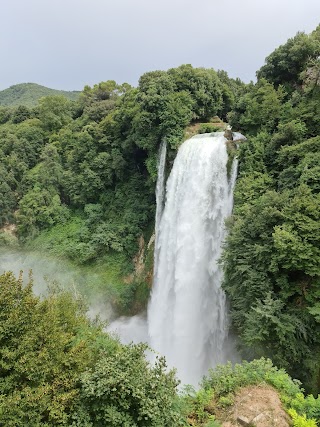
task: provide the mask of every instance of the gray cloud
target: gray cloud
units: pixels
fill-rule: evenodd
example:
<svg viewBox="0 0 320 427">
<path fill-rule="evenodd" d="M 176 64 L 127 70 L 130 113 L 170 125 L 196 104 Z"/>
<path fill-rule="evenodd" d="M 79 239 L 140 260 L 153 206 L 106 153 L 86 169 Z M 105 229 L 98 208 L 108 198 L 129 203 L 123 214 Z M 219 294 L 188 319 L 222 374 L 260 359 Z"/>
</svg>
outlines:
<svg viewBox="0 0 320 427">
<path fill-rule="evenodd" d="M 239 77 L 248 82 L 255 77 L 255 72 L 263 63 L 266 56 L 298 31 L 310 32 L 319 24 L 320 4 L 318 0 L 242 0 L 219 1 L 215 0 L 164 0 L 160 1 L 148 0 L 54 0 L 12 0 L 1 5 L 0 51 L 2 55 L 0 89 L 22 82 L 34 82 L 58 89 L 82 89 L 85 84 L 92 84 L 108 79 L 135 84 L 142 73 L 156 69 L 167 69 L 183 63 L 226 70 L 232 77 Z"/>
</svg>

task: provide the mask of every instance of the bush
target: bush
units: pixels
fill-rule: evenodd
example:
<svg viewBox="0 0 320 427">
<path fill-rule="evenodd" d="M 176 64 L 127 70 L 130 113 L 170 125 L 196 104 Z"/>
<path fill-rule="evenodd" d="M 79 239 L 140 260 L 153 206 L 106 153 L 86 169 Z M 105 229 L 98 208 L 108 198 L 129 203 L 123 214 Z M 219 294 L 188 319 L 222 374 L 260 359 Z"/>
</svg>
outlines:
<svg viewBox="0 0 320 427">
<path fill-rule="evenodd" d="M 305 415 L 298 415 L 296 411 L 294 409 L 290 409 L 288 412 L 291 417 L 292 417 L 293 423 L 293 427 L 317 427 L 317 424 L 315 420 L 313 419 L 307 419 Z"/>
<path fill-rule="evenodd" d="M 115 353 L 103 355 L 95 367 L 82 376 L 82 404 L 90 415 L 90 419 L 93 426 L 107 425 L 111 427 L 175 427 L 179 415 L 174 408 L 177 382 L 174 371 L 166 372 L 166 364 L 164 358 L 158 358 L 152 368 L 145 358 L 146 345 L 140 344 L 120 347 Z"/>
<path fill-rule="evenodd" d="M 218 132 L 216 131 L 221 131 L 221 128 L 211 123 L 201 123 L 199 127 L 199 131 L 197 132 L 200 134 L 209 133 Z"/>
</svg>

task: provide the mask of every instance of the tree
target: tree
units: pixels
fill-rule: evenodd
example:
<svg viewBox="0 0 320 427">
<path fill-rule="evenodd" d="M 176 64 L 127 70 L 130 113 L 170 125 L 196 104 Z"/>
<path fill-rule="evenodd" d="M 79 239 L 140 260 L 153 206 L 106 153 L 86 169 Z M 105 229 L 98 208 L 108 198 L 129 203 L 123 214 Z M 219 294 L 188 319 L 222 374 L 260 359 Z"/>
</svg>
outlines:
<svg viewBox="0 0 320 427">
<path fill-rule="evenodd" d="M 258 131 L 263 130 L 270 132 L 274 131 L 280 120 L 282 115 L 282 102 L 284 98 L 284 93 L 282 88 L 275 89 L 271 83 L 269 83 L 264 79 L 260 79 L 255 86 L 249 86 L 247 92 L 236 102 L 235 109 L 229 116 L 231 125 L 234 126 L 239 126 L 245 133 L 256 134 Z"/>
<path fill-rule="evenodd" d="M 22 198 L 19 203 L 19 209 L 16 216 L 18 225 L 18 229 L 21 235 L 28 236 L 35 236 L 42 229 L 51 227 L 55 224 L 65 221 L 69 215 L 67 208 L 61 204 L 61 201 L 59 195 L 53 193 L 46 189 L 42 188 L 38 185 L 35 185 L 32 189 L 27 192 Z"/>
<path fill-rule="evenodd" d="M 115 353 L 103 355 L 93 370 L 86 372 L 82 377 L 82 401 L 86 411 L 89 415 L 89 419 L 93 426 L 128 427 L 176 427 L 178 413 L 175 407 L 177 381 L 174 375 L 174 371 L 166 372 L 166 364 L 163 358 L 158 359 L 153 367 L 146 361 L 144 353 L 147 348 L 145 344 L 120 347 Z"/>
<path fill-rule="evenodd" d="M 173 371 L 167 372 L 164 359 L 159 359 L 152 367 L 145 357 L 146 345 L 135 345 L 123 346 L 117 340 L 102 331 L 102 324 L 90 322 L 85 315 L 85 308 L 81 300 L 74 300 L 70 294 L 59 291 L 56 287 L 52 287 L 47 297 L 42 299 L 34 295 L 32 289 L 32 279 L 24 285 L 22 275 L 17 279 L 10 272 L 0 276 L 0 424 L 10 427 L 76 426 L 98 427 L 108 425 L 115 427 L 159 427 L 165 425 L 175 427 L 177 414 L 175 407 L 176 391 L 177 382 Z"/>
<path fill-rule="evenodd" d="M 0 164 L 0 227 L 10 222 L 13 218 L 13 212 L 16 206 L 17 200 L 16 195 L 14 190 L 16 186 L 16 183 L 12 173 L 9 172 L 7 168 Z M 1 153 L 0 156 L 1 159 Z"/>
<path fill-rule="evenodd" d="M 195 101 L 193 110 L 194 114 L 194 119 L 207 120 L 213 117 L 222 108 L 222 95 L 223 87 L 216 72 L 212 69 L 194 68 L 189 64 L 186 64 L 179 67 L 169 70 L 168 73 L 173 79 L 178 91 L 186 91 L 190 93 L 192 98 Z"/>
<path fill-rule="evenodd" d="M 32 117 L 32 113 L 30 109 L 23 105 L 20 105 L 13 110 L 11 118 L 12 122 L 16 124 L 19 123 L 20 123 Z"/>
<path fill-rule="evenodd" d="M 320 53 L 320 44 L 315 35 L 311 35 L 309 36 L 304 33 L 298 33 L 295 37 L 290 39 L 283 45 L 282 45 L 266 58 L 266 63 L 257 73 L 258 79 L 264 78 L 277 86 L 281 84 L 287 86 L 291 91 L 301 82 L 300 78 L 300 74 L 305 68 L 308 61 L 312 58 L 317 58 Z"/>
<path fill-rule="evenodd" d="M 63 96 L 47 96 L 39 100 L 38 116 L 41 121 L 43 129 L 50 132 L 57 131 L 69 122 L 71 121 L 72 113 L 72 102 Z"/>
<path fill-rule="evenodd" d="M 0 275 L 0 424 L 8 426 L 23 426 L 30 427 L 39 426 L 69 425 L 69 416 L 79 398 L 79 375 L 93 360 L 93 354 L 90 350 L 89 340 L 81 337 L 89 325 L 81 306 L 68 295 L 52 293 L 45 300 L 41 300 L 32 293 L 32 280 L 25 285 L 21 276 L 17 279 L 10 273 Z"/>
</svg>

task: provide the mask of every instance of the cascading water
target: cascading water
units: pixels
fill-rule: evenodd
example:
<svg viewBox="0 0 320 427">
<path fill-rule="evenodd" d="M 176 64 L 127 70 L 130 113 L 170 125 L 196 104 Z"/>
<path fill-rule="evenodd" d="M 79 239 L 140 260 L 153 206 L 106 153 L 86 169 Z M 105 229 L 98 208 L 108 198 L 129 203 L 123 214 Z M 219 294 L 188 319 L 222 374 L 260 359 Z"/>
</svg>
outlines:
<svg viewBox="0 0 320 427">
<path fill-rule="evenodd" d="M 148 309 L 148 319 L 143 315 L 130 318 L 120 318 L 113 322 L 108 329 L 118 333 L 123 343 L 146 341 L 158 353 L 165 356 L 170 367 L 176 367 L 178 376 L 182 383 L 196 385 L 209 368 L 231 359 L 236 360 L 233 342 L 227 341 L 227 315 L 225 295 L 221 288 L 222 272 L 218 263 L 225 234 L 224 220 L 232 213 L 233 189 L 237 172 L 237 162 L 234 161 L 229 181 L 227 175 L 227 150 L 223 133 L 197 135 L 183 143 L 179 150 L 166 186 L 166 200 L 164 209 L 164 193 L 166 146 L 163 142 L 160 147 L 156 196 L 157 203 L 156 220 L 155 258 L 155 269 L 153 289 Z M 234 134 L 237 140 L 245 138 L 240 134 Z"/>
<path fill-rule="evenodd" d="M 158 174 L 156 188 L 156 215 L 155 219 L 156 239 L 158 238 L 157 230 L 158 230 L 163 211 L 164 204 L 165 190 L 165 172 L 166 154 L 167 148 L 165 140 L 161 142 L 159 153 L 158 167 L 157 170 Z M 156 240 L 155 246 L 157 246 L 157 242 Z"/>
<path fill-rule="evenodd" d="M 135 343 L 148 341 L 147 328 L 147 322 L 144 314 L 140 315 L 137 315 L 130 318 L 123 317 L 119 318 L 111 323 L 108 328 L 108 332 L 115 332 L 119 335 L 122 342 L 126 344 L 133 342 Z M 160 143 L 157 173 L 156 198 L 156 205 L 155 228 L 158 229 L 163 212 L 165 191 L 165 169 L 167 145 L 165 140 Z M 156 233 L 155 246 L 157 246 L 158 233 Z"/>
<path fill-rule="evenodd" d="M 150 346 L 161 354 L 166 356 L 169 366 L 177 368 L 178 376 L 182 382 L 196 385 L 209 368 L 225 361 L 225 346 L 227 331 L 226 300 L 221 286 L 222 272 L 218 263 L 225 234 L 224 220 L 231 214 L 233 199 L 233 188 L 236 176 L 236 164 L 228 181 L 226 165 L 228 158 L 223 132 L 196 136 L 184 142 L 179 150 L 167 182 L 165 206 L 163 212 L 157 210 L 156 227 L 155 262 L 154 284 L 148 310 L 148 333 Z M 159 168 L 159 179 L 164 180 L 164 159 L 160 156 L 163 161 Z M 157 201 L 162 200 L 159 192 L 163 186 L 157 184 Z"/>
</svg>

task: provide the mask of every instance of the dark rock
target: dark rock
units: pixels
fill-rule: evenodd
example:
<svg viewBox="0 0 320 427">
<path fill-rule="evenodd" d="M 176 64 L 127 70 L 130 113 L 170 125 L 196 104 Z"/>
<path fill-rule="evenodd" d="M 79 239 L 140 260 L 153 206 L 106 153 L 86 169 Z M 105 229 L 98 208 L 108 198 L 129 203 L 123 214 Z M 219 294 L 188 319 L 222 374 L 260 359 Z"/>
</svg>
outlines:
<svg viewBox="0 0 320 427">
<path fill-rule="evenodd" d="M 249 419 L 245 417 L 240 415 L 240 416 L 237 417 L 237 421 L 240 425 L 245 426 L 250 426 L 250 423 Z"/>
<path fill-rule="evenodd" d="M 231 140 L 232 142 L 233 138 L 233 134 L 231 130 L 231 126 L 229 125 L 228 125 L 225 130 L 224 136 L 227 140 Z"/>
</svg>

